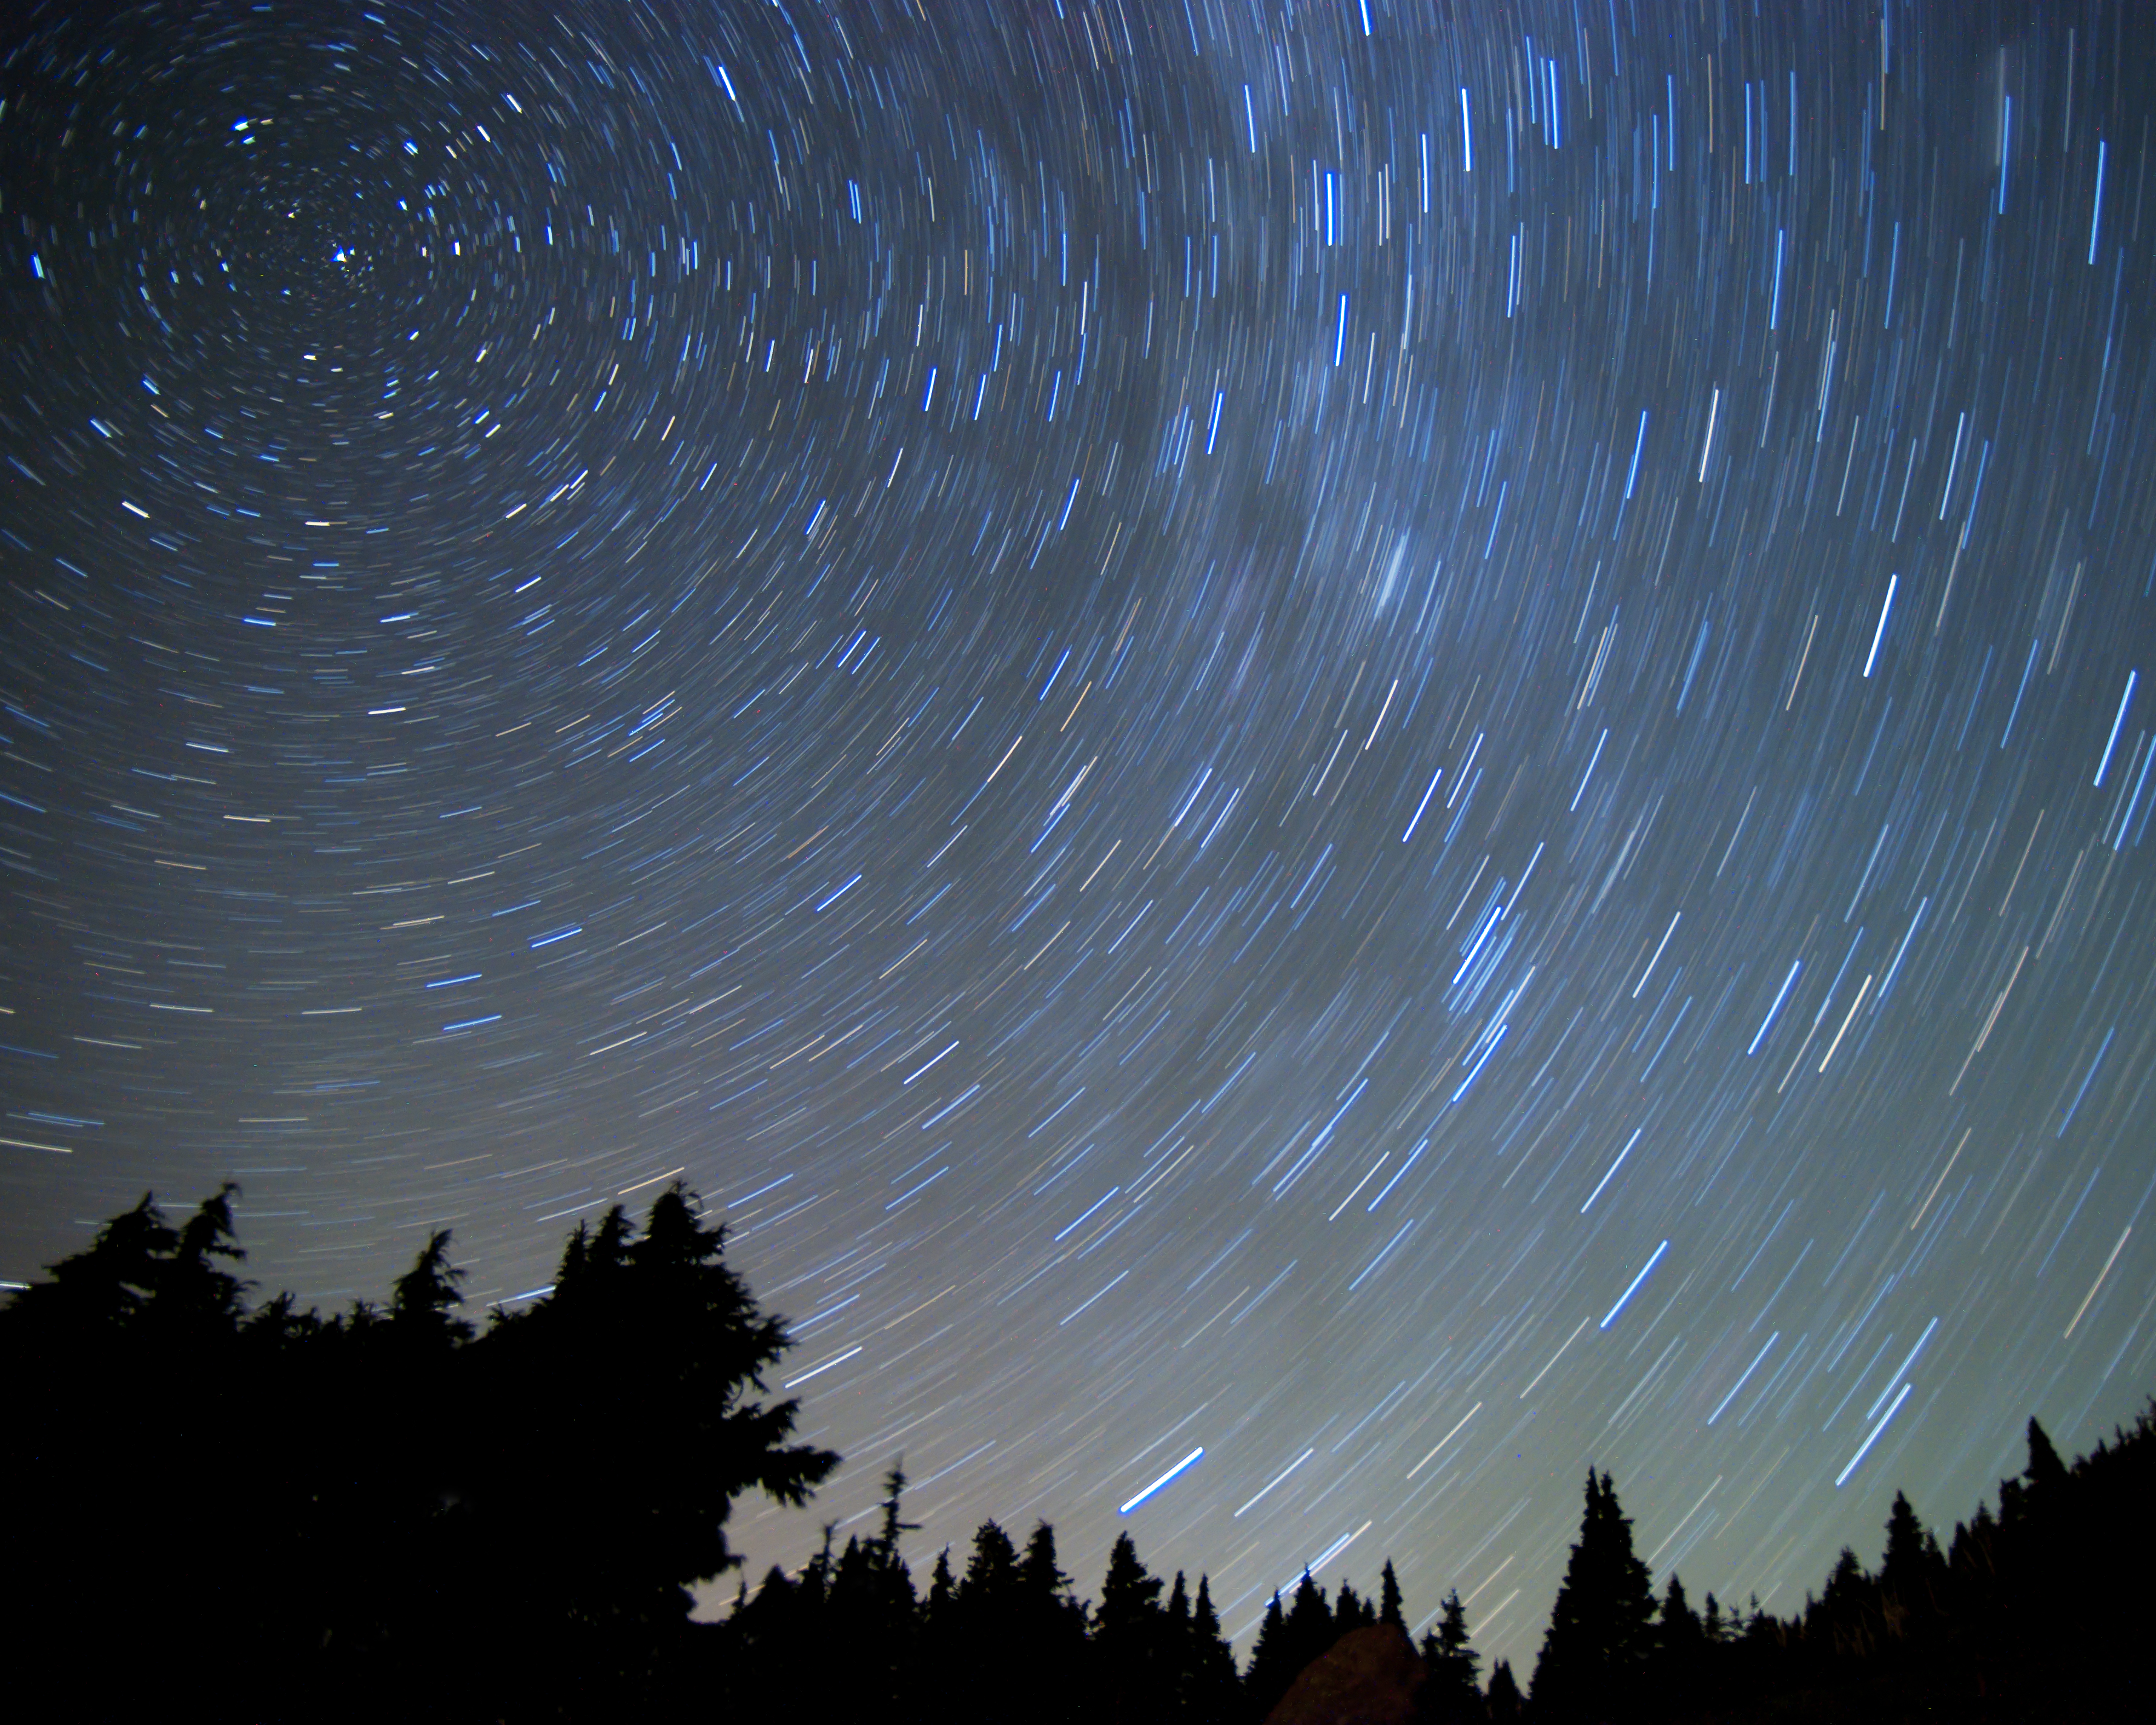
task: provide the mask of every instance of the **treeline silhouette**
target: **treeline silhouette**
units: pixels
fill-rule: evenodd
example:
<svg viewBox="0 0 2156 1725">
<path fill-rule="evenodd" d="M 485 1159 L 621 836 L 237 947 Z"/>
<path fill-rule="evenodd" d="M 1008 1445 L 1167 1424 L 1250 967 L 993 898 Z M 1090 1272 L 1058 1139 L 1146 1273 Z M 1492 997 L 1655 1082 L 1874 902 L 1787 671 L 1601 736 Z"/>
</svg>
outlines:
<svg viewBox="0 0 2156 1725">
<path fill-rule="evenodd" d="M 1527 1695 L 1501 1660 L 1485 1681 L 1456 1591 L 1414 1642 L 1391 1562 L 1368 1599 L 1344 1580 L 1331 1599 L 1310 1575 L 1266 1608 L 1247 1666 L 1238 1671 L 1206 1578 L 1150 1574 L 1127 1534 L 1115 1542 L 1096 1602 L 1076 1596 L 1045 1521 L 1019 1543 L 991 1520 L 957 1567 L 947 1548 L 920 1587 L 903 1555 L 905 1473 L 893 1466 L 875 1529 L 741 1592 L 721 1621 L 692 1622 L 690 1586 L 738 1566 L 724 1532 L 733 1500 L 752 1489 L 802 1505 L 839 1458 L 793 1440 L 798 1403 L 766 1399 L 787 1333 L 723 1261 L 725 1233 L 678 1183 L 658 1196 L 639 1230 L 619 1206 L 571 1235 L 551 1288 L 466 1322 L 447 1231 L 433 1234 L 388 1301 L 323 1317 L 283 1296 L 250 1307 L 227 1185 L 175 1229 L 148 1196 L 0 1307 L 5 1611 L 23 1717 L 119 1719 L 179 1708 L 228 1720 L 578 1721 L 768 1715 L 798 1720 L 1255 1724 L 1263 1720 L 1630 1722 L 1903 1721 L 1944 1711 L 1977 1722 L 2111 1717 L 2144 1604 L 2156 1409 L 2069 1468 L 2032 1419 L 2027 1467 L 1942 1547 L 1897 1495 L 1876 1572 L 1845 1549 L 1819 1594 L 1791 1619 L 1690 1599 L 1674 1573 L 1657 1595 L 1609 1475 L 1589 1472 L 1583 1519 Z"/>
<path fill-rule="evenodd" d="M 33 1675 L 38 1698 L 18 1717 L 131 1718 L 176 1707 L 215 1719 L 616 1718 L 678 1681 L 694 1582 L 734 1562 L 723 1531 L 732 1500 L 752 1487 L 797 1504 L 838 1465 L 835 1454 L 790 1442 L 798 1404 L 759 1399 L 785 1335 L 721 1260 L 724 1235 L 678 1185 L 658 1197 L 639 1232 L 619 1208 L 571 1236 L 551 1291 L 475 1329 L 454 1314 L 460 1301 L 446 1231 L 432 1235 L 387 1304 L 321 1317 L 283 1296 L 249 1310 L 226 1186 L 174 1230 L 148 1197 L 0 1307 L 5 1612 L 15 1677 Z"/>
</svg>

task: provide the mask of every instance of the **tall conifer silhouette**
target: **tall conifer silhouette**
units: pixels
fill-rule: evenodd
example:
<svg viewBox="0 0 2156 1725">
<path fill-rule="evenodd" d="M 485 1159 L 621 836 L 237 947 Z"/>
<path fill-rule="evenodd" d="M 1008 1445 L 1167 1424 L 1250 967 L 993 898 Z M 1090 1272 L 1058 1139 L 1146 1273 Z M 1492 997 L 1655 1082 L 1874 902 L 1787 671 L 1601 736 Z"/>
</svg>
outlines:
<svg viewBox="0 0 2156 1725">
<path fill-rule="evenodd" d="M 1531 1695 L 1537 1720 L 1565 1721 L 1590 1717 L 1625 1718 L 1638 1702 L 1641 1679 L 1651 1647 L 1650 1631 L 1656 1612 L 1648 1569 L 1634 1553 L 1630 1522 L 1621 1511 L 1609 1476 L 1589 1471 L 1580 1538 L 1573 1547 L 1533 1678 Z"/>
<path fill-rule="evenodd" d="M 1481 1695 L 1477 1685 L 1478 1655 L 1472 1650 L 1466 1613 L 1455 1589 L 1447 1594 L 1434 1629 L 1424 1635 L 1420 1650 L 1429 1674 L 1421 1697 L 1422 1717 L 1431 1721 L 1455 1721 L 1478 1717 L 1481 1711 Z"/>
</svg>

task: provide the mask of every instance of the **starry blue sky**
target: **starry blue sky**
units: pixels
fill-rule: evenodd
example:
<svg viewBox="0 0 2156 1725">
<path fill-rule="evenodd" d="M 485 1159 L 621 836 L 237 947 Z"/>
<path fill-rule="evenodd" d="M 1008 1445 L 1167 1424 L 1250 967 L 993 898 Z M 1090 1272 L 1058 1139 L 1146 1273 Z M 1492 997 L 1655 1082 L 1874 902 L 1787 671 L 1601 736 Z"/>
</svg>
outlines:
<svg viewBox="0 0 2156 1725">
<path fill-rule="evenodd" d="M 848 1466 L 805 1513 L 742 1506 L 736 1535 L 757 1571 L 865 1513 L 894 1455 L 915 1478 L 916 1568 L 984 1518 L 1051 1521 L 1086 1589 L 1124 1527 L 1156 1568 L 1209 1570 L 1234 1632 L 1306 1565 L 1368 1588 L 1390 1553 L 1418 1622 L 1457 1585 L 1484 1651 L 1531 1663 L 1591 1464 L 1610 1469 L 1657 1576 L 1792 1610 L 1846 1541 L 1871 1558 L 1895 1486 L 1946 1527 L 2011 1466 L 2029 1414 L 2085 1449 L 2156 1385 L 2148 819 L 2155 811 L 2150 18 L 2135 6 L 1212 0 L 538 7 L 487 3 L 39 9 L 0 58 L 0 1276 L 22 1281 L 150 1187 L 177 1209 L 233 1177 L 254 1275 L 327 1306 L 382 1292 L 434 1227 L 451 1227 L 476 1302 L 532 1297 L 574 1224 L 683 1178 L 731 1223 L 733 1260 L 797 1336 L 782 1378 Z"/>
</svg>

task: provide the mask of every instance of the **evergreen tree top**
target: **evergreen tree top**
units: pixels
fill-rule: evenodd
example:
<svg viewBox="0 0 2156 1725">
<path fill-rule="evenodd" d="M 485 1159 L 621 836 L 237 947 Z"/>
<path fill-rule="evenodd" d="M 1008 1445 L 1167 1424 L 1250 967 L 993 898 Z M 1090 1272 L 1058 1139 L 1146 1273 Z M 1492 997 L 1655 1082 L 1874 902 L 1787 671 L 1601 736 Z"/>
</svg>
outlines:
<svg viewBox="0 0 2156 1725">
<path fill-rule="evenodd" d="M 1138 1557 L 1134 1542 L 1127 1532 L 1119 1534 L 1112 1547 L 1102 1588 L 1097 1620 L 1103 1633 L 1112 1635 L 1133 1630 L 1159 1610 L 1158 1597 L 1163 1588 L 1163 1580 L 1149 1574 Z"/>
<path fill-rule="evenodd" d="M 1060 1599 L 1067 1596 L 1072 1578 L 1059 1568 L 1054 1529 L 1045 1519 L 1038 1522 L 1029 1538 L 1020 1567 L 1021 1577 L 1029 1593 L 1040 1598 Z"/>
<path fill-rule="evenodd" d="M 1401 1591 L 1392 1560 L 1387 1558 L 1381 1573 L 1381 1589 L 1378 1617 L 1379 1621 L 1391 1624 L 1404 1630 L 1406 1627 Z"/>
<path fill-rule="evenodd" d="M 1531 1692 L 1537 1713 L 1556 1719 L 1573 1718 L 1592 1707 L 1596 1694 L 1635 1681 L 1652 1646 L 1650 1631 L 1656 1610 L 1649 1571 L 1633 1551 L 1630 1521 L 1620 1509 L 1610 1476 L 1589 1468 L 1580 1537 L 1573 1547 L 1533 1677 Z"/>
</svg>

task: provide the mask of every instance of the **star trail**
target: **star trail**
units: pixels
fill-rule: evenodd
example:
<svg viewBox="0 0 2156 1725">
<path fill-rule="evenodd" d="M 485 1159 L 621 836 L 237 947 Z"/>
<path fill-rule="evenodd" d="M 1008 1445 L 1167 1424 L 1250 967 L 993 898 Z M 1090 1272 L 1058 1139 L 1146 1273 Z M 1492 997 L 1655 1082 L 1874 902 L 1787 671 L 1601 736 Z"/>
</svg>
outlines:
<svg viewBox="0 0 2156 1725">
<path fill-rule="evenodd" d="M 732 1260 L 794 1329 L 781 1379 L 847 1466 L 804 1512 L 744 1502 L 733 1530 L 756 1574 L 862 1521 L 902 1452 L 916 1570 L 983 1519 L 1053 1522 L 1084 1587 L 1126 1527 L 1153 1567 L 1207 1571 L 1232 1634 L 1308 1564 L 1368 1589 L 1389 1553 L 1417 1624 L 1456 1585 L 1484 1652 L 1531 1665 L 1590 1464 L 1611 1470 L 1655 1574 L 1792 1611 L 1847 1542 L 1872 1558 L 1894 1487 L 1947 1528 L 2018 1462 L 2028 1415 L 2085 1449 L 2156 1389 L 2150 946 L 2156 654 L 2151 18 L 2139 6 L 1212 0 L 278 4 L 38 10 L 0 54 L 0 1276 L 23 1281 L 148 1188 L 177 1210 L 234 1177 L 251 1275 L 326 1306 L 373 1296 L 444 1226 L 479 1305 L 542 1293 L 569 1228 L 684 1178 L 730 1224 Z"/>
</svg>

